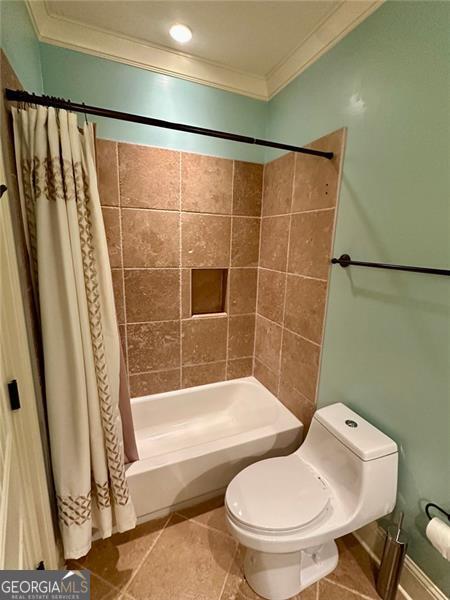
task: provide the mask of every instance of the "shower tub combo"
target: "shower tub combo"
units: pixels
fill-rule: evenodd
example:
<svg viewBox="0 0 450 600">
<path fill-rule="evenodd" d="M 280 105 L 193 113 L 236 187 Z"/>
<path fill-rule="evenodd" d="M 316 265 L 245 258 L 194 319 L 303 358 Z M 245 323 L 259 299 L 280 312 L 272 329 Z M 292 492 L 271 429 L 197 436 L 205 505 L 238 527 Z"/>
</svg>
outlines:
<svg viewBox="0 0 450 600">
<path fill-rule="evenodd" d="M 242 469 L 261 459 L 288 454 L 297 449 L 302 440 L 303 424 L 276 399 L 274 395 L 253 377 L 239 379 L 132 399 L 132 411 L 140 459 L 127 467 L 127 476 L 134 505 L 140 522 L 145 521 L 224 493 L 228 484 Z"/>
</svg>

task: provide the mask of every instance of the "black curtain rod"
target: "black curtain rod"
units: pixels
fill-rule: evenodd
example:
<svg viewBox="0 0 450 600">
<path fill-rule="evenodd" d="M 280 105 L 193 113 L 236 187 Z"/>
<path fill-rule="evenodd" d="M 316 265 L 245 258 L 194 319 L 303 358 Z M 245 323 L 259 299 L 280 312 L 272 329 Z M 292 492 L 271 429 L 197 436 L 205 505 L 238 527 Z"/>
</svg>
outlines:
<svg viewBox="0 0 450 600">
<path fill-rule="evenodd" d="M 345 268 L 352 265 L 357 266 L 394 270 L 423 273 L 447 276 L 450 276 L 450 270 L 444 269 L 431 268 L 414 266 L 400 265 L 380 263 L 371 262 L 355 261 L 347 254 L 343 254 L 338 258 L 332 258 L 331 263 L 334 264 L 338 264 L 342 267 Z"/>
<path fill-rule="evenodd" d="M 61 98 L 46 96 L 40 96 L 25 91 L 6 89 L 5 93 L 7 100 L 52 107 L 101 117 L 105 117 L 125 121 L 185 132 L 249 144 L 257 145 L 322 157 L 329 159 L 333 159 L 333 152 L 329 152 L 294 146 L 221 131 L 187 125 L 114 110 L 72 102 Z"/>
</svg>

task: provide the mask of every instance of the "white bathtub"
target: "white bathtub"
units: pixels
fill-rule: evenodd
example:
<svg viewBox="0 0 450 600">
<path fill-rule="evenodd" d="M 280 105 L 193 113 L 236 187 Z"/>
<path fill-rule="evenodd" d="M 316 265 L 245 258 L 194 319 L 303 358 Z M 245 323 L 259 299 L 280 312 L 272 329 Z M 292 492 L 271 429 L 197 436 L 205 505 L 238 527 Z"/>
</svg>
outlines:
<svg viewBox="0 0 450 600">
<path fill-rule="evenodd" d="M 253 377 L 239 379 L 165 393 L 132 399 L 132 411 L 140 460 L 127 467 L 127 475 L 131 494 L 139 520 L 143 521 L 222 493 L 235 475 L 251 463 L 269 457 L 288 454 L 297 448 L 302 440 L 303 426 L 268 390 Z"/>
</svg>

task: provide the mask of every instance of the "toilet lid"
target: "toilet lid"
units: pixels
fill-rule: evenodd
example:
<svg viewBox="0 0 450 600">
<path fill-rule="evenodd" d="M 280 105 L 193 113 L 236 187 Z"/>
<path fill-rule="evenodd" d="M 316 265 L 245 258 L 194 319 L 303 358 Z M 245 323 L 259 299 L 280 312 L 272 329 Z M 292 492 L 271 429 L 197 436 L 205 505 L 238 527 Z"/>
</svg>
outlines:
<svg viewBox="0 0 450 600">
<path fill-rule="evenodd" d="M 226 505 L 228 510 L 235 519 L 252 528 L 275 531 L 292 530 L 305 526 L 313 521 L 322 514 L 329 504 L 330 494 L 324 482 L 299 458 L 295 454 L 287 457 L 269 459 L 258 462 L 245 469 L 234 478 L 227 488 L 226 497 Z"/>
</svg>

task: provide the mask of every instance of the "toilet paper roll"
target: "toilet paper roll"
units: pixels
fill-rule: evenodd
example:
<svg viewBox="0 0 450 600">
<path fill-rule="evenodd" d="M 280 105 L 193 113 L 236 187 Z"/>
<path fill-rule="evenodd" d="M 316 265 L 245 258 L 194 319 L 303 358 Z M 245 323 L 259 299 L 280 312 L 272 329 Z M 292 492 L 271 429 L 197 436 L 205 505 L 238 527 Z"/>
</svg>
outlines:
<svg viewBox="0 0 450 600">
<path fill-rule="evenodd" d="M 450 526 L 445 523 L 439 518 L 433 518 L 428 524 L 426 530 L 426 536 L 438 552 L 446 559 L 450 562 Z"/>
</svg>

